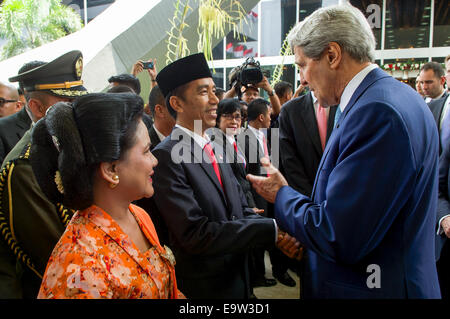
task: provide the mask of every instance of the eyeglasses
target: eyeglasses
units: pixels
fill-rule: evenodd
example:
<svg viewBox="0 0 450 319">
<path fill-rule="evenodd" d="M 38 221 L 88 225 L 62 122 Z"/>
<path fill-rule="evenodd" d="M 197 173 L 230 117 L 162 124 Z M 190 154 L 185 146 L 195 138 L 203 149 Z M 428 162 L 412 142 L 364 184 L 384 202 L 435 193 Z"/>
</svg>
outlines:
<svg viewBox="0 0 450 319">
<path fill-rule="evenodd" d="M 6 103 L 13 102 L 17 102 L 17 100 L 9 100 L 2 98 L 0 98 L 0 107 L 4 107 L 2 106 Z"/>
<path fill-rule="evenodd" d="M 225 114 L 223 115 L 221 115 L 225 118 L 229 120 L 233 120 L 234 119 L 238 121 L 242 119 L 242 116 L 241 115 Z"/>
</svg>

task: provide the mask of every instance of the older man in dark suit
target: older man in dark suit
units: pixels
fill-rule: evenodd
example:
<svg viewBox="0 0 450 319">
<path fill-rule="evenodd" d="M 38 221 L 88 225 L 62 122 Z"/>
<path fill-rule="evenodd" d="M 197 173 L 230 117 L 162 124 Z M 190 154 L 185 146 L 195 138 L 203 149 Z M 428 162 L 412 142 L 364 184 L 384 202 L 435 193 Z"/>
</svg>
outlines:
<svg viewBox="0 0 450 319">
<path fill-rule="evenodd" d="M 176 118 L 177 124 L 170 136 L 160 143 L 153 151 L 159 163 L 153 177 L 155 190 L 155 203 L 169 233 L 170 243 L 177 260 L 176 270 L 179 287 L 188 298 L 249 298 L 249 289 L 247 259 L 248 250 L 254 246 L 273 247 L 277 239 L 277 228 L 273 219 L 264 218 L 256 214 L 250 209 L 229 165 L 218 163 L 205 131 L 215 126 L 218 100 L 215 94 L 215 87 L 210 70 L 203 54 L 195 54 L 176 61 L 162 69 L 157 77 L 158 84 L 165 97 L 170 111 Z M 294 246 L 294 252 L 299 249 Z"/>
<path fill-rule="evenodd" d="M 14 147 L 30 127 L 32 122 L 31 115 L 25 100 L 25 103 L 21 101 L 20 96 L 17 91 L 16 103 L 23 104 L 18 112 L 3 118 L 0 118 L 0 164 L 2 163 L 7 155 Z M 38 61 L 32 61 L 25 64 L 19 69 L 18 74 L 28 71 L 44 64 L 46 62 Z M 23 92 L 23 84 L 19 82 L 20 92 Z"/>
</svg>

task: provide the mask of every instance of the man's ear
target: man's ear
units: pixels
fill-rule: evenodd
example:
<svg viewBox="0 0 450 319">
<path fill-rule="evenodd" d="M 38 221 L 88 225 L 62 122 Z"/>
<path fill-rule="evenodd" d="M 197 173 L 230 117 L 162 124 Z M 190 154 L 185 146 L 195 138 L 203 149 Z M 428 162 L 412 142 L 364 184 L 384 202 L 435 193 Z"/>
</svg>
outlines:
<svg viewBox="0 0 450 319">
<path fill-rule="evenodd" d="M 116 162 L 101 162 L 99 168 L 99 173 L 100 177 L 104 179 L 107 183 L 111 184 L 116 184 L 120 181 L 114 176 L 117 176 L 116 166 Z"/>
<path fill-rule="evenodd" d="M 45 116 L 45 113 L 46 109 L 42 102 L 40 100 L 33 98 L 32 98 L 28 101 L 28 105 L 31 111 L 35 117 L 39 119 Z"/>
<path fill-rule="evenodd" d="M 330 68 L 334 69 L 338 68 L 342 59 L 342 52 L 341 48 L 339 44 L 335 42 L 330 42 L 328 47 L 325 51 L 326 58 L 328 63 L 330 64 Z"/>
<path fill-rule="evenodd" d="M 21 101 L 17 101 L 16 104 L 16 108 L 15 106 L 16 111 L 20 111 L 24 105 Z"/>
<path fill-rule="evenodd" d="M 159 104 L 156 104 L 154 109 L 154 113 L 153 116 L 155 117 L 157 116 L 164 117 L 163 108 L 163 106 Z"/>
<path fill-rule="evenodd" d="M 260 114 L 258 115 L 258 119 L 260 122 L 264 122 L 264 118 L 265 120 L 264 115 L 265 114 Z"/>
<path fill-rule="evenodd" d="M 172 95 L 169 100 L 171 107 L 178 113 L 183 113 L 183 109 L 182 100 L 180 97 L 174 96 Z"/>
</svg>

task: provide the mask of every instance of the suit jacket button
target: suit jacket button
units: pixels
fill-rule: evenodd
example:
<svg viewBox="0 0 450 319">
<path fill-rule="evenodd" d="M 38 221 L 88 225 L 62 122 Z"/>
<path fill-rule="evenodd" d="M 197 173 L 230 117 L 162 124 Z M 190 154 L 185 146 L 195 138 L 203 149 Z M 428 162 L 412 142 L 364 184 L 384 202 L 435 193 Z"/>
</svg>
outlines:
<svg viewBox="0 0 450 319">
<path fill-rule="evenodd" d="M 232 215 L 232 220 L 236 220 L 236 216 L 234 215 Z"/>
</svg>

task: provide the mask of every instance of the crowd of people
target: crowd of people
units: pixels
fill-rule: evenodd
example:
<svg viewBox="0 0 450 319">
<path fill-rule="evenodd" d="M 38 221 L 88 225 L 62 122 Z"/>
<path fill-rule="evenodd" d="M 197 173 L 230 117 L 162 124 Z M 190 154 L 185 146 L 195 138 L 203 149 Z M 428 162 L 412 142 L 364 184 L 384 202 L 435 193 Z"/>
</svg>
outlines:
<svg viewBox="0 0 450 319">
<path fill-rule="evenodd" d="M 230 73 L 228 90 L 216 87 L 205 57 L 201 52 L 178 59 L 157 72 L 155 59 L 135 62 L 130 73 L 110 77 L 107 92 L 88 92 L 82 83 L 82 52 L 73 50 L 49 62 L 29 61 L 9 81 L 18 82 L 19 90 L 9 83 L 0 85 L 0 160 L 0 298 L 131 298 L 256 299 L 252 288 L 280 284 L 293 287 L 297 284 L 287 270 L 291 269 L 301 277 L 301 298 L 450 298 L 450 217 L 450 139 L 450 54 L 445 59 L 445 69 L 437 62 L 426 63 L 417 75 L 416 90 L 388 75 L 374 64 L 375 38 L 363 14 L 349 5 L 321 8 L 293 27 L 288 37 L 302 81 L 295 93 L 292 84 L 280 80 L 272 88 L 265 74 L 260 81 L 244 85 L 238 81 L 239 67 Z M 146 71 L 152 84 L 147 105 L 140 96 L 141 86 L 137 74 Z M 264 253 L 268 252 L 274 279 L 267 277 Z M 267 92 L 268 100 L 259 93 Z"/>
</svg>

